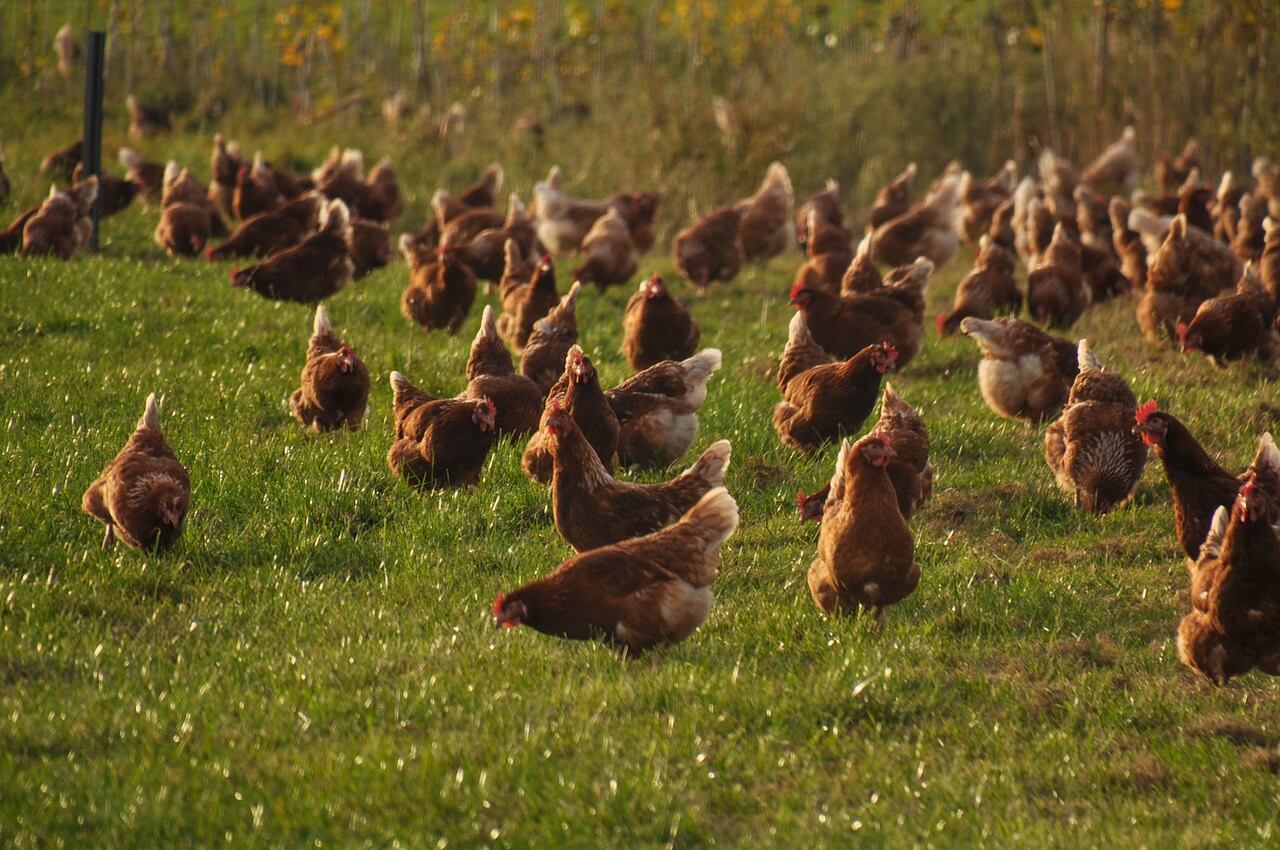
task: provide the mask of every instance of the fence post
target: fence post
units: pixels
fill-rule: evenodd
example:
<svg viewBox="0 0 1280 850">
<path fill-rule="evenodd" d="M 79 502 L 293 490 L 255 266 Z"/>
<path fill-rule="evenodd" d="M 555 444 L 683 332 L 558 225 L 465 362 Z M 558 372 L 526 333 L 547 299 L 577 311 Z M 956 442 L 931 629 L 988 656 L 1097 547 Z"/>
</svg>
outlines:
<svg viewBox="0 0 1280 850">
<path fill-rule="evenodd" d="M 103 113 L 103 73 L 106 35 L 100 31 L 88 31 L 86 45 L 84 124 L 81 157 L 83 167 L 82 176 L 97 175 L 100 181 Z M 90 245 L 96 253 L 99 247 L 98 234 L 101 196 L 100 192 L 92 207 L 91 213 L 93 228 Z"/>
</svg>

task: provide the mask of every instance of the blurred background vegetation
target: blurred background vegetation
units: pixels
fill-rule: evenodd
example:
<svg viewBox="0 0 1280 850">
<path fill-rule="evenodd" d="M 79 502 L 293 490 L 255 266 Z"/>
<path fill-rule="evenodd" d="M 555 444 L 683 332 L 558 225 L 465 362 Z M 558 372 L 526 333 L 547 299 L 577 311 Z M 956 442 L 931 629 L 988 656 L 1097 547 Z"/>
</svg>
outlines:
<svg viewBox="0 0 1280 850">
<path fill-rule="evenodd" d="M 117 109 L 128 91 L 173 113 L 179 130 L 205 134 L 228 125 L 264 135 L 308 125 L 305 135 L 336 143 L 416 150 L 438 174 L 452 159 L 501 160 L 516 181 L 560 161 L 574 187 L 586 193 L 656 184 L 668 188 L 668 211 L 722 202 L 751 188 L 771 159 L 785 159 L 800 193 L 837 176 L 848 200 L 861 204 L 909 160 L 931 176 L 953 158 L 984 175 L 1012 157 L 1025 167 L 1042 145 L 1085 160 L 1133 123 L 1145 157 L 1178 149 L 1191 134 L 1201 139 L 1207 171 L 1246 167 L 1253 154 L 1275 154 L 1280 131 L 1280 5 L 1274 0 L 871 0 L 841 3 L 806 0 L 450 0 L 307 2 L 220 0 L 195 5 L 166 0 L 8 0 L 0 6 L 0 77 L 6 103 L 21 105 L 0 123 L 0 137 L 22 136 L 19 125 L 75 117 L 80 109 L 78 72 L 60 76 L 51 42 L 62 25 L 108 31 L 108 104 Z M 465 132 L 441 139 L 441 119 L 455 102 L 466 110 Z M 392 137 L 384 123 L 385 101 L 398 93 Z"/>
</svg>

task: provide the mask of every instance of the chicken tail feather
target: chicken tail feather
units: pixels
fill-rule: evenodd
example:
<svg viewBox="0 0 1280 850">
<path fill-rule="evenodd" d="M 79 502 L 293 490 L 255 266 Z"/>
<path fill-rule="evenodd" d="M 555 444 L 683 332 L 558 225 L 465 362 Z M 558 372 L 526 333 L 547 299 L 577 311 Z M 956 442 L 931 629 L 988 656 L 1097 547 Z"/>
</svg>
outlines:
<svg viewBox="0 0 1280 850">
<path fill-rule="evenodd" d="M 723 487 L 725 474 L 730 464 L 731 452 L 731 445 L 729 440 L 721 440 L 709 446 L 693 465 L 683 473 L 682 478 L 687 476 L 700 478 L 713 487 Z"/>
<path fill-rule="evenodd" d="M 160 430 L 160 421 L 158 416 L 157 399 L 154 392 L 149 394 L 146 400 L 144 413 L 138 422 L 137 429 L 143 429 Z"/>
</svg>

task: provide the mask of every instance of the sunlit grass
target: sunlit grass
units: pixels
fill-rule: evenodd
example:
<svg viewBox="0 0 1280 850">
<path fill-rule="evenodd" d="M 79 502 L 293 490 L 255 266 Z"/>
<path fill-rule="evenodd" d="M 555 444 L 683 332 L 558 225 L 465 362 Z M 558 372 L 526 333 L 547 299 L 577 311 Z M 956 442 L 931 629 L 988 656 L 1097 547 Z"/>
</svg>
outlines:
<svg viewBox="0 0 1280 850">
<path fill-rule="evenodd" d="M 103 255 L 63 263 L 0 257 L 0 480 L 0 837 L 10 845 L 178 845 L 595 847 L 906 846 L 1265 846 L 1276 838 L 1280 687 L 1257 675 L 1213 690 L 1178 665 L 1172 636 L 1187 594 L 1162 472 L 1153 460 L 1133 505 L 1100 520 L 1071 510 L 1042 460 L 1042 430 L 995 418 L 978 397 L 973 343 L 930 336 L 920 357 L 892 383 L 928 420 L 937 475 L 934 498 L 912 524 L 924 575 L 917 593 L 892 610 L 884 632 L 820 616 L 804 585 L 818 530 L 795 519 L 794 494 L 827 478 L 835 451 L 804 458 L 781 447 L 768 422 L 776 394 L 770 372 L 785 340 L 793 254 L 700 298 L 678 285 L 726 365 L 713 380 L 692 456 L 720 437 L 734 442 L 728 485 L 742 507 L 742 527 L 727 545 L 712 617 L 685 645 L 625 663 L 607 648 L 494 629 L 487 609 L 495 594 L 546 572 L 571 552 L 554 531 L 546 493 L 519 473 L 520 446 L 500 445 L 476 490 L 419 496 L 392 478 L 384 463 L 391 432 L 387 373 L 396 368 L 432 392 L 458 392 L 478 308 L 458 338 L 421 334 L 397 313 L 406 271 L 399 263 L 350 286 L 328 303 L 334 325 L 365 359 L 375 380 L 368 426 L 357 434 L 309 435 L 289 418 L 284 400 L 297 384 L 312 313 L 229 288 L 225 266 L 164 260 L 149 239 L 156 213 L 135 208 L 106 224 Z M 1094 309 L 1075 329 L 1145 397 L 1178 414 L 1228 466 L 1245 464 L 1262 430 L 1280 427 L 1280 407 L 1269 372 L 1253 365 L 1224 371 L 1142 342 L 1124 300 Z M 79 512 L 80 494 L 127 437 L 149 391 L 161 393 L 163 426 L 193 480 L 193 509 L 178 549 L 159 558 L 99 549 L 101 527 Z M 580 300 L 581 339 L 609 385 L 628 374 L 619 349 L 623 289 Z M 399 156 L 415 225 L 435 187 L 434 163 Z M 44 193 L 30 173 L 40 151 L 8 149 L 19 193 L 5 216 Z M 940 272 L 929 294 L 931 316 L 945 304 L 972 256 L 967 253 Z M 180 135 L 171 147 L 189 162 L 204 163 L 208 140 Z M 459 183 L 484 159 L 479 151 L 447 174 Z M 512 188 L 525 194 L 538 169 L 513 169 Z M 665 250 L 641 266 L 672 272 Z M 668 227 L 684 223 L 679 209 L 665 211 Z"/>
</svg>

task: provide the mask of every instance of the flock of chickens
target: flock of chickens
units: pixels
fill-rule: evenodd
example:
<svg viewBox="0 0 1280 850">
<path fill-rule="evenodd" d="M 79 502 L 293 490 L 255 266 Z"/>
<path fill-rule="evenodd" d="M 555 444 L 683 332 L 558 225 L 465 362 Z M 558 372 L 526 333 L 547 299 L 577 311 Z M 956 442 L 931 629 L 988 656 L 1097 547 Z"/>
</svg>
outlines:
<svg viewBox="0 0 1280 850">
<path fill-rule="evenodd" d="M 830 614 L 870 611 L 879 625 L 887 607 L 910 595 L 920 578 L 909 520 L 931 495 L 933 479 L 926 423 L 883 377 L 908 366 L 926 342 L 925 296 L 930 276 L 967 241 L 979 243 L 975 265 L 934 327 L 939 336 L 964 333 L 978 342 L 980 392 L 995 414 L 1035 423 L 1052 420 L 1045 434 L 1045 461 L 1077 506 L 1099 515 L 1129 500 L 1154 447 L 1170 482 L 1178 538 L 1190 565 L 1193 608 L 1179 625 L 1178 644 L 1182 661 L 1219 684 L 1254 668 L 1280 676 L 1280 450 L 1263 434 L 1254 462 L 1239 475 L 1221 468 L 1174 415 L 1137 400 L 1122 375 L 1099 360 L 1086 341 L 1059 339 L 1046 329 L 1070 327 L 1092 304 L 1133 292 L 1138 324 L 1148 336 L 1224 362 L 1273 356 L 1280 338 L 1280 170 L 1264 158 L 1254 162 L 1252 186 L 1228 172 L 1215 190 L 1202 182 L 1195 143 L 1156 167 L 1157 196 L 1136 191 L 1140 173 L 1133 128 L 1083 170 L 1047 150 L 1021 182 L 1013 162 L 984 182 L 953 164 L 913 203 L 914 163 L 879 192 L 860 239 L 847 226 L 835 181 L 797 206 L 786 167 L 773 162 L 755 195 L 705 215 L 675 236 L 672 253 L 680 275 L 699 292 L 798 245 L 806 254 L 788 295 L 795 312 L 776 377 L 781 397 L 772 420 L 781 442 L 802 453 L 840 442 L 833 475 L 823 489 L 797 497 L 800 518 L 821 523 L 808 583 L 816 605 Z M 421 329 L 457 333 L 471 312 L 480 284 L 497 289 L 499 312 L 486 305 L 467 365 L 468 386 L 457 398 L 439 398 L 392 372 L 395 431 L 387 460 L 393 474 L 422 489 L 475 485 L 498 438 L 526 441 L 521 467 L 532 480 L 549 486 L 555 527 L 578 554 L 539 580 L 497 597 L 495 622 L 577 639 L 600 637 L 633 652 L 687 638 L 708 616 L 721 547 L 738 526 L 738 506 L 723 487 L 731 445 L 716 441 L 680 476 L 659 485 L 617 480 L 618 468 L 666 468 L 688 453 L 721 351 L 699 346 L 699 324 L 657 274 L 641 281 L 623 314 L 623 351 L 636 375 L 607 391 L 578 341 L 576 303 L 585 282 L 603 288 L 630 283 L 653 244 L 661 192 L 620 192 L 598 201 L 568 196 L 558 167 L 536 185 L 529 209 L 514 195 L 498 210 L 503 171 L 495 164 L 461 194 L 435 193 L 431 221 L 398 241 L 410 272 L 401 312 Z M 232 284 L 270 298 L 318 304 L 354 278 L 390 261 L 389 225 L 402 211 L 400 188 L 388 159 L 365 174 L 360 152 L 337 150 L 310 175 L 295 174 L 216 136 L 208 187 L 178 163 L 154 164 L 127 147 L 119 153 L 128 175 L 79 178 L 79 142 L 47 158 L 44 171 L 71 180 L 0 233 L 0 251 L 70 257 L 86 243 L 92 204 L 109 216 L 139 195 L 160 207 L 155 239 L 171 255 L 255 260 L 230 272 Z M 153 394 L 131 439 L 85 494 L 83 508 L 132 547 L 167 546 L 179 537 L 190 500 L 188 475 L 163 437 Z M 292 414 L 315 432 L 360 427 L 367 413 L 371 376 L 319 305 Z M 579 255 L 569 291 L 559 292 L 552 255 Z M 159 121 L 130 99 L 135 138 L 155 133 Z M 878 404 L 880 416 L 868 434 L 850 443 Z M 1016 276 L 1020 261 L 1027 269 L 1025 293 Z"/>
</svg>

